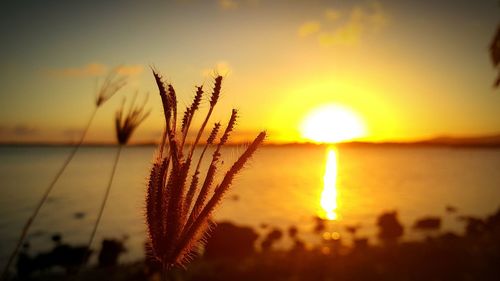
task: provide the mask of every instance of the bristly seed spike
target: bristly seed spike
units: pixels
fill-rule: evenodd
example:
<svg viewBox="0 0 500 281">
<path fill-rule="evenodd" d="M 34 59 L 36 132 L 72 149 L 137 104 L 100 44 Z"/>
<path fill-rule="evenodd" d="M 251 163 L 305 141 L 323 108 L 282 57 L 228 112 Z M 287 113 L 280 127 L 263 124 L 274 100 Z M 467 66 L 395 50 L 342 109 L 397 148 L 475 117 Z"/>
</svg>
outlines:
<svg viewBox="0 0 500 281">
<path fill-rule="evenodd" d="M 180 129 L 176 131 L 177 99 L 175 91 L 171 84 L 165 84 L 159 74 L 153 69 L 153 75 L 157 85 L 164 109 L 165 121 L 165 129 L 161 146 L 168 144 L 165 156 L 161 151 L 152 166 L 148 183 L 146 201 L 146 221 L 148 228 L 151 249 L 150 254 L 162 264 L 162 268 L 170 268 L 174 266 L 183 267 L 194 258 L 198 251 L 198 247 L 205 242 L 208 234 L 213 227 L 210 216 L 215 207 L 231 184 L 233 179 L 263 140 L 263 133 L 261 133 L 229 170 L 221 183 L 214 184 L 215 174 L 220 165 L 221 147 L 228 142 L 229 136 L 234 129 L 237 118 L 237 110 L 232 110 L 231 117 L 218 143 L 216 139 L 221 127 L 221 123 L 215 123 L 205 143 L 198 159 L 193 159 L 193 152 L 200 139 L 220 96 L 223 77 L 219 75 L 215 78 L 213 90 L 210 99 L 210 106 L 201 126 L 195 133 L 195 138 L 186 157 L 183 156 L 183 146 L 190 129 L 195 113 L 199 108 L 203 95 L 203 86 L 196 87 L 196 92 L 191 104 L 185 109 Z M 207 173 L 204 177 L 200 177 L 200 165 L 207 148 L 212 145 L 216 146 Z M 196 165 L 192 175 L 191 182 L 187 180 L 191 164 L 195 161 Z M 132 110 L 135 116 L 141 115 Z M 213 186 L 218 186 L 214 191 Z"/>
</svg>

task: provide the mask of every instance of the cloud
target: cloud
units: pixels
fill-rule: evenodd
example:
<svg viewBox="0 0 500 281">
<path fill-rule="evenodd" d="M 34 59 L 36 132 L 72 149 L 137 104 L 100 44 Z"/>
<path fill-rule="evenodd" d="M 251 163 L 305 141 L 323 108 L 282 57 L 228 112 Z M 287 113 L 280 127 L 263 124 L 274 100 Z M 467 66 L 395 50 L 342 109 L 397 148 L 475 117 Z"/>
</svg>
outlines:
<svg viewBox="0 0 500 281">
<path fill-rule="evenodd" d="M 383 8 L 379 2 L 372 2 L 371 4 L 372 8 L 372 12 L 369 16 L 369 21 L 371 24 L 372 28 L 376 31 L 378 31 L 388 25 L 389 21 L 388 17 Z"/>
<path fill-rule="evenodd" d="M 321 45 L 325 46 L 342 45 L 357 45 L 361 38 L 363 31 L 364 26 L 357 22 L 350 22 L 330 32 L 324 32 L 320 34 L 318 38 Z"/>
<path fill-rule="evenodd" d="M 221 61 L 217 62 L 214 68 L 208 68 L 203 70 L 202 72 L 202 76 L 205 77 L 211 77 L 215 74 L 219 74 L 223 76 L 225 76 L 231 72 L 232 72 L 232 69 L 230 65 L 227 61 Z"/>
<path fill-rule="evenodd" d="M 301 25 L 298 30 L 298 35 L 301 37 L 306 37 L 313 34 L 317 33 L 321 28 L 321 23 L 318 21 L 308 21 L 310 22 L 306 22 Z"/>
<path fill-rule="evenodd" d="M 122 75 L 126 75 L 131 76 L 137 75 L 143 72 L 144 68 L 142 65 L 125 65 L 117 68 L 117 72 Z"/>
<path fill-rule="evenodd" d="M 48 70 L 49 74 L 56 76 L 69 77 L 75 77 L 96 76 L 103 75 L 106 71 L 107 67 L 105 65 L 98 63 L 90 63 L 81 67 L 72 67 L 57 69 L 52 69 Z"/>
<path fill-rule="evenodd" d="M 229 10 L 236 9 L 238 7 L 238 3 L 234 0 L 218 0 L 218 6 L 224 10 Z"/>
<path fill-rule="evenodd" d="M 57 77 L 84 77 L 101 76 L 106 74 L 109 69 L 112 68 L 100 63 L 93 62 L 95 63 L 89 63 L 83 66 L 79 67 L 71 67 L 56 69 L 52 68 L 45 71 L 50 75 Z M 116 68 L 118 72 L 123 75 L 127 75 L 131 76 L 140 74 L 144 69 L 142 65 L 123 65 Z"/>
<path fill-rule="evenodd" d="M 298 28 L 299 37 L 303 37 L 315 34 L 318 41 L 322 46 L 336 46 L 340 45 L 347 46 L 357 45 L 367 36 L 381 31 L 389 22 L 388 17 L 381 4 L 377 0 L 369 3 L 361 5 L 356 5 L 345 11 L 329 8 L 324 11 L 324 17 L 323 21 L 310 21 L 303 24 Z"/>
<path fill-rule="evenodd" d="M 8 136 L 10 137 L 14 136 L 15 137 L 30 136 L 35 135 L 39 133 L 39 131 L 37 128 L 23 124 L 17 124 L 19 125 L 11 126 L 0 126 L 0 136 L 4 137 Z"/>
<path fill-rule="evenodd" d="M 327 20 L 334 21 L 340 18 L 341 16 L 341 12 L 339 10 L 328 8 L 330 9 L 326 9 L 325 13 L 325 17 Z"/>
<path fill-rule="evenodd" d="M 234 10 L 243 7 L 255 7 L 260 5 L 261 4 L 261 0 L 217 0 L 216 2 L 220 9 L 225 10 Z"/>
</svg>

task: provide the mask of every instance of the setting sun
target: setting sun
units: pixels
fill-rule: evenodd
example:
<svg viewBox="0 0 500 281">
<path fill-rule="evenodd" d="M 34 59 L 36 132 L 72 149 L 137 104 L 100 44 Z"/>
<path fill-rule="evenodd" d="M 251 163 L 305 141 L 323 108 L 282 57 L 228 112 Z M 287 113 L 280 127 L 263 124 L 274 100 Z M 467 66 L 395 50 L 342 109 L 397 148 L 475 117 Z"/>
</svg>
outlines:
<svg viewBox="0 0 500 281">
<path fill-rule="evenodd" d="M 328 105 L 316 109 L 307 116 L 302 123 L 300 128 L 302 136 L 307 139 L 316 142 L 333 143 L 351 140 L 355 138 L 363 136 L 365 133 L 365 129 L 361 120 L 354 112 L 347 108 L 336 105 Z"/>
</svg>

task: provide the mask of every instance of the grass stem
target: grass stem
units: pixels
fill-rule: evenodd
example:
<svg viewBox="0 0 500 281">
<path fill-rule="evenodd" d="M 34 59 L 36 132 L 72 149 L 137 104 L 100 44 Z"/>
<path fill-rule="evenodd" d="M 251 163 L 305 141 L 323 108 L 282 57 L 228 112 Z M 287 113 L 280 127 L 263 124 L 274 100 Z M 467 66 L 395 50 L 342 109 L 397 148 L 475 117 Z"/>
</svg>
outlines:
<svg viewBox="0 0 500 281">
<path fill-rule="evenodd" d="M 123 145 L 120 144 L 117 151 L 114 161 L 113 166 L 111 173 L 104 196 L 103 200 L 101 203 L 96 221 L 95 223 L 88 242 L 88 248 L 89 252 L 91 247 L 97 231 L 100 222 L 107 202 L 111 188 L 114 177 L 116 170 L 117 164 L 118 164 Z"/>
<path fill-rule="evenodd" d="M 80 148 L 93 120 L 96 114 L 98 107 L 95 107 L 90 117 L 78 142 L 72 149 L 70 153 L 44 192 L 41 198 L 37 204 L 33 212 L 25 224 L 19 237 L 14 249 L 9 258 L 7 263 L 4 268 L 2 275 L 2 280 L 7 280 L 8 271 L 12 263 L 19 252 L 20 248 L 23 243 L 32 224 L 38 215 L 40 210 L 45 203 L 53 188 L 79 149 Z"/>
</svg>

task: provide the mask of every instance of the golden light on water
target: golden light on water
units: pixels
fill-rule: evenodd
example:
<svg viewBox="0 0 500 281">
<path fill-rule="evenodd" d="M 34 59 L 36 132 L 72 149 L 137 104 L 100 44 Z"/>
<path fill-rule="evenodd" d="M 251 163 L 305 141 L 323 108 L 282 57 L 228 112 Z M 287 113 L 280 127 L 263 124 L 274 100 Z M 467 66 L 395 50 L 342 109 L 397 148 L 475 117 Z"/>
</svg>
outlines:
<svg viewBox="0 0 500 281">
<path fill-rule="evenodd" d="M 321 194 L 320 203 L 323 212 L 320 215 L 323 219 L 334 220 L 338 218 L 336 210 L 338 206 L 337 201 L 338 197 L 337 188 L 336 181 L 337 183 L 337 154 L 335 148 L 329 148 L 327 152 L 327 159 L 325 169 L 325 173 L 323 179 L 323 190 Z"/>
<path fill-rule="evenodd" d="M 334 143 L 349 140 L 363 136 L 365 133 L 365 129 L 362 121 L 353 111 L 345 107 L 337 105 L 325 105 L 314 110 L 305 118 L 300 127 L 301 133 L 304 138 L 317 142 L 330 143 Z"/>
<path fill-rule="evenodd" d="M 355 112 L 346 107 L 334 104 L 329 105 L 325 105 L 315 109 L 304 118 L 300 128 L 303 137 L 316 142 L 325 143 L 334 143 L 353 139 L 365 135 L 365 128 L 362 121 Z M 338 219 L 337 209 L 338 207 L 338 197 L 337 184 L 338 168 L 337 153 L 334 147 L 332 146 L 327 149 L 327 156 L 323 181 L 323 188 L 320 199 L 321 210 L 318 215 L 323 219 L 334 220 Z"/>
</svg>

